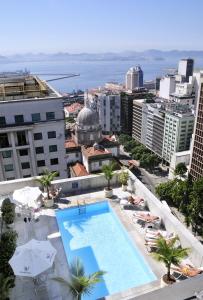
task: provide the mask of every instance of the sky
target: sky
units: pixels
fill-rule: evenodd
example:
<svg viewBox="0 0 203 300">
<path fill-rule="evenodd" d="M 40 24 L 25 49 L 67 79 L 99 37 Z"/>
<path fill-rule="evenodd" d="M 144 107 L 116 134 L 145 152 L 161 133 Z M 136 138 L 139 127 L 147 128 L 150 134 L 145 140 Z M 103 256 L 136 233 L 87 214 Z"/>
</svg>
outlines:
<svg viewBox="0 0 203 300">
<path fill-rule="evenodd" d="M 152 49 L 169 50 L 173 49 L 184 50 L 203 50 L 203 0 L 0 0 L 1 15 L 0 20 L 0 54 L 4 55 L 7 54 L 33 52 L 35 53 L 42 52 L 52 53 L 57 52 L 79 53 L 84 52 L 121 52 L 127 50 L 131 50 L 140 51 L 148 49 Z"/>
</svg>

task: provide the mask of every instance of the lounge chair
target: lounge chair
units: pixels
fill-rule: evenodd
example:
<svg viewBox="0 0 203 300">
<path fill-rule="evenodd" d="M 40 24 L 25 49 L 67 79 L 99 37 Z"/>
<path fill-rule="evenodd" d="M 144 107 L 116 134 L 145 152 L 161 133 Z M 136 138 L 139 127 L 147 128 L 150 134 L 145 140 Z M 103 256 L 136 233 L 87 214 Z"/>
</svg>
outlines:
<svg viewBox="0 0 203 300">
<path fill-rule="evenodd" d="M 170 233 L 166 231 L 164 231 L 158 230 L 156 234 L 152 233 L 146 233 L 145 237 L 145 241 L 152 241 L 152 242 L 157 240 L 158 238 L 162 237 L 166 239 L 167 240 L 169 240 L 175 237 L 176 236 L 175 233 Z"/>
<path fill-rule="evenodd" d="M 133 215 L 133 221 L 134 219 L 142 221 L 145 223 L 151 223 L 155 224 L 160 225 L 161 221 L 161 218 L 158 216 L 153 215 L 149 212 L 148 211 L 146 212 L 135 212 Z"/>
<path fill-rule="evenodd" d="M 172 266 L 171 268 L 174 272 L 174 274 L 178 274 L 179 275 L 174 277 L 177 279 L 178 279 L 183 276 L 184 277 L 188 278 L 197 276 L 198 275 L 202 273 L 203 273 L 203 267 L 201 267 L 197 268 L 189 265 L 184 265 L 186 266 L 182 266 L 174 267 Z"/>
<path fill-rule="evenodd" d="M 120 202 L 121 209 L 128 208 L 134 208 L 132 209 L 140 207 L 142 208 L 145 206 L 145 202 L 143 198 L 138 197 L 136 198 L 130 197 L 127 199 L 122 199 Z"/>
</svg>

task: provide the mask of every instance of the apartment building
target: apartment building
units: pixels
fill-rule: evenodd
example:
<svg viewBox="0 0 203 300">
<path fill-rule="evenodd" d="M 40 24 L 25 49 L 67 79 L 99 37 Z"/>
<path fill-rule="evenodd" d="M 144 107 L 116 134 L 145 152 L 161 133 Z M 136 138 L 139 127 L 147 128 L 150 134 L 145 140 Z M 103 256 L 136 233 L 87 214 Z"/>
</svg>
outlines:
<svg viewBox="0 0 203 300">
<path fill-rule="evenodd" d="M 117 91 L 110 90 L 104 87 L 104 88 L 93 89 L 87 92 L 89 93 L 85 95 L 85 98 L 89 100 L 91 106 L 93 106 L 98 111 L 99 115 L 100 123 L 102 127 L 102 131 L 104 134 L 108 134 L 119 133 L 121 129 L 120 118 L 121 110 L 120 105 L 121 107 L 121 98 L 120 93 L 121 92 Z"/>
<path fill-rule="evenodd" d="M 170 99 L 170 95 L 175 92 L 176 83 L 175 82 L 175 78 L 174 76 L 170 76 L 168 75 L 166 76 L 162 78 L 161 77 L 160 84 L 159 97 L 165 99 L 169 100 Z"/>
<path fill-rule="evenodd" d="M 178 70 L 178 74 L 182 76 L 184 76 L 185 81 L 187 82 L 189 81 L 189 77 L 192 76 L 193 72 L 194 62 L 194 60 L 189 58 L 187 59 L 182 59 L 179 61 Z"/>
<path fill-rule="evenodd" d="M 203 176 L 203 79 L 200 86 L 199 100 L 198 98 L 196 115 L 195 126 L 194 135 L 193 139 L 192 152 L 190 168 L 190 172 L 193 178 L 197 179 Z"/>
<path fill-rule="evenodd" d="M 126 89 L 131 91 L 137 88 L 143 87 L 143 72 L 140 66 L 135 66 L 137 67 L 131 67 L 126 74 Z"/>
<path fill-rule="evenodd" d="M 173 153 L 178 152 L 184 151 L 189 149 L 193 131 L 194 121 L 194 116 L 191 112 L 187 112 L 175 111 L 177 112 L 166 111 L 165 116 L 164 132 L 163 143 L 162 157 L 168 162 L 170 163 Z"/>
<path fill-rule="evenodd" d="M 143 109 L 145 105 L 144 101 L 146 100 L 142 99 L 139 99 L 141 100 L 134 100 L 133 103 L 133 110 L 132 127 L 132 137 L 136 140 L 140 142 L 142 142 L 142 136 L 143 138 L 142 129 L 142 125 L 143 113 Z"/>
<path fill-rule="evenodd" d="M 64 121 L 63 100 L 60 94 L 59 94 L 44 81 L 40 80 L 38 77 L 27 74 L 19 76 L 9 76 L 5 78 L 0 78 L 0 181 L 29 177 L 32 176 L 41 175 L 45 169 L 58 172 L 59 177 L 63 178 L 67 176 L 66 168 L 64 143 L 65 139 L 64 132 Z"/>
</svg>

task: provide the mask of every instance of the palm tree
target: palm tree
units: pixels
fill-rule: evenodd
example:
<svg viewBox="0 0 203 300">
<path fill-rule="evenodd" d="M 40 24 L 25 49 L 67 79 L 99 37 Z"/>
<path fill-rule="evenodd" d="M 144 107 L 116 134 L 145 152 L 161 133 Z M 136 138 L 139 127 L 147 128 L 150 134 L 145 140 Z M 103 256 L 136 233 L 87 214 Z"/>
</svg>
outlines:
<svg viewBox="0 0 203 300">
<path fill-rule="evenodd" d="M 46 188 L 47 194 L 47 198 L 50 199 L 49 190 L 49 189 L 51 185 L 51 183 L 56 176 L 57 178 L 58 172 L 50 172 L 49 170 L 45 170 L 43 175 L 38 179 L 37 180 L 44 188 L 45 190 Z"/>
<path fill-rule="evenodd" d="M 53 280 L 57 281 L 68 287 L 75 299 L 80 300 L 82 299 L 82 295 L 91 295 L 92 291 L 94 287 L 97 283 L 101 282 L 101 277 L 106 273 L 103 271 L 97 271 L 90 275 L 86 275 L 85 272 L 84 267 L 80 259 L 78 258 L 77 258 L 71 263 L 70 268 L 70 280 L 68 281 L 61 277 L 53 278 Z"/>
<path fill-rule="evenodd" d="M 1 272 L 0 277 L 0 299 L 3 300 L 9 300 L 9 289 L 12 287 L 13 281 L 14 280 L 13 277 L 9 276 L 11 277 L 5 277 Z"/>
<path fill-rule="evenodd" d="M 171 264 L 178 265 L 181 261 L 184 258 L 189 255 L 188 254 L 190 249 L 188 248 L 182 248 L 179 244 L 179 242 L 177 246 L 177 241 L 179 241 L 178 235 L 172 239 L 168 241 L 162 237 L 161 237 L 157 240 L 156 245 L 157 246 L 156 251 L 153 255 L 156 260 L 164 263 L 167 269 L 166 279 L 168 283 L 174 281 L 170 274 Z"/>
<path fill-rule="evenodd" d="M 103 165 L 102 170 L 102 171 L 104 174 L 108 184 L 107 188 L 109 189 L 107 190 L 111 190 L 110 183 L 111 179 L 113 178 L 114 172 L 113 173 L 115 165 L 113 162 L 108 165 Z"/>
</svg>

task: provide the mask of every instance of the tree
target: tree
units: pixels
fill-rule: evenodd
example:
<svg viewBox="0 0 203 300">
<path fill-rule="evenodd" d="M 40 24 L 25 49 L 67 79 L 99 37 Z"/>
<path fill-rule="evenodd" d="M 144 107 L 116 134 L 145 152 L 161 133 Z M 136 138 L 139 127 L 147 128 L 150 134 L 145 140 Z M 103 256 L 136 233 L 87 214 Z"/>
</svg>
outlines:
<svg viewBox="0 0 203 300">
<path fill-rule="evenodd" d="M 75 121 L 73 117 L 66 117 L 65 119 L 66 123 L 75 123 Z"/>
<path fill-rule="evenodd" d="M 0 277 L 0 299 L 3 300 L 9 300 L 9 290 L 13 285 L 13 277 L 9 276 L 10 277 L 5 277 L 1 272 Z"/>
<path fill-rule="evenodd" d="M 119 175 L 118 176 L 119 182 L 123 185 L 127 185 L 127 182 L 129 178 L 129 174 L 127 170 L 124 169 L 126 168 L 122 168 L 122 169 Z"/>
<path fill-rule="evenodd" d="M 186 191 L 186 182 L 181 180 L 174 180 L 174 184 L 171 193 L 173 202 L 176 206 L 178 209 L 178 210 L 183 208 L 184 204 L 184 199 Z"/>
<path fill-rule="evenodd" d="M 58 172 L 50 172 L 49 170 L 45 170 L 43 175 L 38 179 L 37 180 L 44 188 L 45 189 L 46 189 L 47 194 L 47 198 L 50 199 L 49 189 L 51 185 L 51 183 L 56 176 L 57 178 Z"/>
<path fill-rule="evenodd" d="M 167 182 L 161 183 L 157 186 L 155 187 L 155 191 L 157 195 L 158 195 L 161 200 L 164 200 L 170 203 L 170 202 L 173 203 L 172 190 L 174 186 L 174 180 L 168 180 Z"/>
<path fill-rule="evenodd" d="M 188 256 L 189 250 L 191 249 L 187 248 L 182 248 L 181 246 L 177 245 L 177 241 L 179 241 L 179 239 L 177 236 L 169 241 L 167 241 L 162 237 L 159 238 L 156 243 L 157 247 L 156 252 L 152 254 L 156 260 L 164 263 L 167 269 L 166 280 L 168 282 L 174 281 L 174 280 L 171 276 L 170 272 L 171 268 L 171 264 L 178 265 L 182 259 Z"/>
<path fill-rule="evenodd" d="M 74 298 L 78 300 L 81 300 L 83 295 L 91 295 L 92 291 L 94 287 L 97 283 L 101 282 L 102 278 L 101 277 L 106 273 L 103 271 L 99 271 L 92 273 L 94 274 L 86 275 L 85 272 L 84 267 L 80 259 L 76 258 L 72 263 L 70 267 L 70 280 L 68 281 L 63 278 L 59 277 L 53 279 L 61 283 L 67 287 L 70 291 Z"/>
<path fill-rule="evenodd" d="M 185 163 L 181 163 L 177 164 L 175 168 L 174 173 L 176 176 L 184 177 L 184 175 L 185 175 L 187 171 L 187 167 L 186 167 Z"/>
<path fill-rule="evenodd" d="M 5 200 L 4 198 L 1 209 L 2 215 L 2 221 L 6 223 L 6 225 L 12 224 L 14 222 L 15 216 L 15 205 L 12 203 L 11 202 L 9 198 L 6 198 Z M 2 232 L 3 223 L 1 225 L 1 230 Z"/>
<path fill-rule="evenodd" d="M 119 143 L 123 145 L 127 142 L 132 140 L 132 138 L 128 135 L 124 134 L 120 134 L 119 139 Z"/>
<path fill-rule="evenodd" d="M 113 179 L 114 171 L 114 164 L 113 162 L 108 165 L 103 165 L 102 169 L 102 173 L 103 172 L 108 184 L 107 188 L 109 189 L 107 190 L 111 190 L 110 184 L 112 177 Z"/>
</svg>

